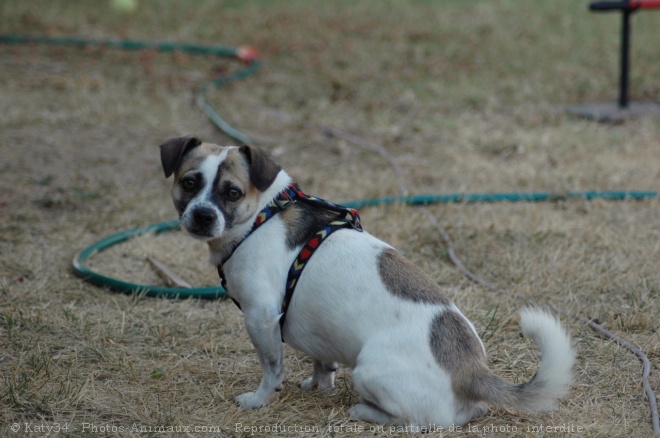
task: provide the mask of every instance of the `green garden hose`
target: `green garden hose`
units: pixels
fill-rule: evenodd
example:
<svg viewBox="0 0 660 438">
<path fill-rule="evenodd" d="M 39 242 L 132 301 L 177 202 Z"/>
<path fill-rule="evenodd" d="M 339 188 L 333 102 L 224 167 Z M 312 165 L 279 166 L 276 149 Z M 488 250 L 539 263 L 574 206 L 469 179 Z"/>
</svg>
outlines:
<svg viewBox="0 0 660 438">
<path fill-rule="evenodd" d="M 225 296 L 226 292 L 221 286 L 194 288 L 171 288 L 148 285 L 143 285 L 126 282 L 102 275 L 85 266 L 85 262 L 92 256 L 113 246 L 145 233 L 158 233 L 180 229 L 179 220 L 174 220 L 132 229 L 109 236 L 80 251 L 73 259 L 72 267 L 76 275 L 95 285 L 126 293 L 143 293 L 148 296 L 171 298 L 190 298 L 213 299 Z M 618 200 L 639 200 L 657 198 L 659 193 L 648 191 L 590 191 L 588 192 L 570 192 L 562 195 L 547 193 L 502 193 L 480 194 L 425 195 L 368 199 L 342 203 L 345 207 L 356 208 L 383 205 L 401 204 L 412 205 L 425 205 L 441 203 L 482 203 L 505 202 L 533 202 L 556 201 L 567 199 L 578 199 L 591 200 L 595 199 Z"/>
<path fill-rule="evenodd" d="M 239 79 L 244 79 L 253 74 L 260 66 L 257 53 L 254 49 L 246 46 L 235 48 L 165 42 L 151 42 L 132 40 L 100 40 L 72 37 L 57 37 L 10 35 L 0 35 L 0 44 L 43 44 L 81 47 L 105 47 L 123 50 L 142 50 L 149 49 L 161 52 L 171 52 L 178 51 L 195 54 L 234 58 L 245 64 L 244 68 L 214 79 L 197 90 L 197 103 L 208 118 L 223 132 L 238 142 L 245 144 L 252 143 L 249 136 L 234 128 L 221 117 L 206 101 L 206 95 L 211 88 L 217 88 Z M 92 256 L 113 246 L 145 233 L 159 233 L 180 229 L 179 222 L 175 220 L 127 230 L 108 236 L 77 253 L 73 259 L 72 266 L 74 273 L 81 278 L 95 285 L 126 293 L 143 293 L 148 296 L 172 298 L 190 298 L 213 299 L 226 296 L 225 290 L 219 286 L 192 288 L 175 288 L 135 284 L 102 275 L 85 266 L 85 262 Z M 443 203 L 541 202 L 574 199 L 638 200 L 658 198 L 658 192 L 650 191 L 588 191 L 558 194 L 550 193 L 512 193 L 425 195 L 376 198 L 343 203 L 346 207 L 357 208 L 391 204 L 424 205 Z"/>
<path fill-rule="evenodd" d="M 143 293 L 148 296 L 154 297 L 177 298 L 192 298 L 213 299 L 222 297 L 227 294 L 221 286 L 192 288 L 183 288 L 163 287 L 151 285 L 143 285 L 127 282 L 100 274 L 87 267 L 85 263 L 90 257 L 111 247 L 137 236 L 150 233 L 158 234 L 162 232 L 180 229 L 179 221 L 175 220 L 123 231 L 109 236 L 78 252 L 73 259 L 72 266 L 74 273 L 84 280 L 97 286 L 125 293 Z"/>
<path fill-rule="evenodd" d="M 425 205 L 439 203 L 485 203 L 508 202 L 541 202 L 580 199 L 587 200 L 599 199 L 614 200 L 638 200 L 654 198 L 658 197 L 658 193 L 653 191 L 585 191 L 583 192 L 551 193 L 479 193 L 467 194 L 463 193 L 440 195 L 423 195 L 377 198 L 351 202 L 343 204 L 348 207 L 355 208 L 387 204 L 400 203 L 411 205 Z"/>
</svg>

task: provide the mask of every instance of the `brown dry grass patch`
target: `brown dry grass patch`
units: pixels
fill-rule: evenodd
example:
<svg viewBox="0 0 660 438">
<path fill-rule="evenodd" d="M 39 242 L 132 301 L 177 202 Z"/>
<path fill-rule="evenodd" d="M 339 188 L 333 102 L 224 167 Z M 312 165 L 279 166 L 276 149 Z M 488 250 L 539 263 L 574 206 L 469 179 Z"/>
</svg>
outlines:
<svg viewBox="0 0 660 438">
<path fill-rule="evenodd" d="M 612 127 L 568 118 L 558 106 L 581 101 L 614 101 L 618 20 L 613 16 L 589 16 L 583 3 L 483 1 L 327 2 L 141 1 L 137 12 L 124 16 L 98 1 L 4 1 L 0 6 L 0 32 L 111 37 L 234 45 L 249 43 L 262 51 L 264 67 L 256 77 L 211 94 L 210 100 L 221 113 L 272 151 L 306 191 L 337 202 L 398 194 L 399 180 L 382 156 L 322 133 L 322 125 L 342 130 L 385 148 L 402 166 L 410 193 L 660 189 L 660 123 L 656 120 L 638 120 Z M 112 232 L 173 218 L 167 183 L 162 177 L 156 146 L 170 136 L 192 133 L 216 142 L 228 143 L 192 104 L 193 90 L 210 78 L 210 72 L 235 68 L 229 61 L 187 56 L 32 46 L 0 46 L 0 414 L 3 435 L 19 423 L 19 435 L 46 436 L 24 425 L 74 426 L 62 436 L 99 435 L 139 436 L 131 427 L 218 427 L 193 436 L 251 436 L 253 431 L 237 431 L 236 425 L 263 427 L 277 424 L 290 429 L 253 436 L 358 436 L 401 435 L 387 431 L 371 433 L 367 424 L 348 421 L 346 410 L 357 400 L 347 369 L 340 369 L 336 394 L 302 393 L 296 384 L 312 370 L 309 359 L 287 347 L 285 387 L 278 403 L 253 413 L 238 410 L 232 397 L 258 385 L 260 370 L 237 309 L 228 301 L 166 300 L 116 294 L 84 283 L 72 275 L 68 265 L 75 252 Z M 539 204 L 439 205 L 428 208 L 452 236 L 456 251 L 471 270 L 511 294 L 495 294 L 470 282 L 447 260 L 444 242 L 418 209 L 399 205 L 361 210 L 366 229 L 399 248 L 437 280 L 483 334 L 493 369 L 511 381 L 522 381 L 532 376 L 538 361 L 533 346 L 520 337 L 516 319 L 522 301 L 553 304 L 575 314 L 592 317 L 644 350 L 652 361 L 651 386 L 659 390 L 660 246 L 659 200 L 637 202 L 573 201 Z M 541 425 L 581 427 L 581 436 L 650 437 L 650 412 L 641 384 L 641 364 L 628 350 L 601 338 L 573 317 L 564 316 L 579 351 L 574 388 L 556 412 L 528 414 L 496 408 L 471 425 L 477 432 L 450 433 L 454 436 L 479 436 L 490 427 L 517 429 L 520 436 L 538 436 L 527 428 Z M 145 236 L 98 255 L 91 264 L 102 273 L 145 284 L 160 282 L 146 260 L 148 254 L 165 261 L 195 285 L 216 283 L 202 246 L 177 233 L 158 236 Z M 649 35 L 660 26 L 657 14 L 635 16 L 632 99 L 660 101 L 658 47 Z"/>
</svg>

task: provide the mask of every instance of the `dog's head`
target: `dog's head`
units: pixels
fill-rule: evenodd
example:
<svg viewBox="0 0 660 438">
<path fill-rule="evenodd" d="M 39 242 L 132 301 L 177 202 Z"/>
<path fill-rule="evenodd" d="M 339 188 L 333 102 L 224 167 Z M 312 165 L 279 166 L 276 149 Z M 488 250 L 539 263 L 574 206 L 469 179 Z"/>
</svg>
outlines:
<svg viewBox="0 0 660 438">
<path fill-rule="evenodd" d="M 258 211 L 281 189 L 275 186 L 275 194 L 269 194 L 280 173 L 284 173 L 279 165 L 265 152 L 250 146 L 237 147 L 233 146 L 225 147 L 203 142 L 194 137 L 180 137 L 171 139 L 160 146 L 162 168 L 166 177 L 174 175 L 174 179 L 171 194 L 183 228 L 194 237 L 208 241 L 222 237 L 230 230 L 241 224 L 251 223 Z"/>
</svg>

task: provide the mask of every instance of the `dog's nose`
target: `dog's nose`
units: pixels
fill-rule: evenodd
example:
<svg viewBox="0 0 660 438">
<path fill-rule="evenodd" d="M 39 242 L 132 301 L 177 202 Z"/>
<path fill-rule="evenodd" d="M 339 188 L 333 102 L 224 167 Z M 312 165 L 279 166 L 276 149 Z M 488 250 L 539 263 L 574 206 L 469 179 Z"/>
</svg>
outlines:
<svg viewBox="0 0 660 438">
<path fill-rule="evenodd" d="M 199 225 L 207 226 L 212 224 L 216 219 L 216 214 L 214 210 L 210 208 L 206 207 L 198 207 L 193 213 L 193 218 L 195 222 Z"/>
</svg>

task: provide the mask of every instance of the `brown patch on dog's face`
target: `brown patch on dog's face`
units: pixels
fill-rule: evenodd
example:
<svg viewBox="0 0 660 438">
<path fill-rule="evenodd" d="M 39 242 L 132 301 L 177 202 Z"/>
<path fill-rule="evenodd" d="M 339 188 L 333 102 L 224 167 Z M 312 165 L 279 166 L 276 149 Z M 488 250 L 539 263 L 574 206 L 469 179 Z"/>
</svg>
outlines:
<svg viewBox="0 0 660 438">
<path fill-rule="evenodd" d="M 176 168 L 174 172 L 175 178 L 175 182 L 185 173 L 195 169 L 198 169 L 206 157 L 210 155 L 218 155 L 224 148 L 215 144 L 205 143 L 201 143 L 200 145 L 188 151 L 180 160 L 178 168 Z"/>
<path fill-rule="evenodd" d="M 244 155 L 236 148 L 233 148 L 228 151 L 227 156 L 220 165 L 214 185 L 214 189 L 212 197 L 213 202 L 221 208 L 224 214 L 228 227 L 237 223 L 242 223 L 248 220 L 256 211 L 258 207 L 259 195 L 260 191 L 253 183 L 250 175 L 251 169 L 250 163 L 246 160 Z M 236 199 L 234 193 L 238 192 L 238 196 Z"/>
<path fill-rule="evenodd" d="M 387 290 L 392 294 L 403 299 L 422 303 L 448 305 L 450 302 L 449 298 L 441 291 L 441 289 L 429 276 L 394 249 L 386 249 L 380 254 L 378 265 L 380 277 Z"/>
</svg>

